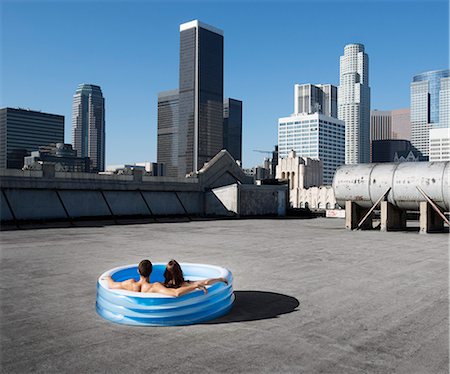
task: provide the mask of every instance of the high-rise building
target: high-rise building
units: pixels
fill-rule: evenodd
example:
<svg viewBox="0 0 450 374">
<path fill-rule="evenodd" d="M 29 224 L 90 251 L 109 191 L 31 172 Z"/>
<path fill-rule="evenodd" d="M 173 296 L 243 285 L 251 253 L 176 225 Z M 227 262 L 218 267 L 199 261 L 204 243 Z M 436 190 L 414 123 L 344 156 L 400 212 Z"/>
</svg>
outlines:
<svg viewBox="0 0 450 374">
<path fill-rule="evenodd" d="M 423 156 L 427 156 L 429 152 L 429 131 L 433 128 L 448 127 L 448 120 L 445 114 L 449 104 L 448 82 L 447 78 L 450 77 L 450 69 L 425 72 L 414 76 L 411 85 L 411 141 L 414 147 L 421 152 Z M 440 109 L 441 97 L 441 84 L 442 86 L 442 102 L 443 106 L 442 111 Z M 442 121 L 439 117 L 442 116 Z"/>
<path fill-rule="evenodd" d="M 224 100 L 223 107 L 223 149 L 227 150 L 235 160 L 242 161 L 242 101 L 229 98 Z"/>
<path fill-rule="evenodd" d="M 319 85 L 307 84 L 295 84 L 294 89 L 294 114 L 311 114 L 317 112 L 332 117 L 337 117 L 337 87 L 330 84 Z"/>
<path fill-rule="evenodd" d="M 104 171 L 105 165 L 105 103 L 100 86 L 89 84 L 80 84 L 77 89 L 73 99 L 72 124 L 72 139 L 73 147 L 77 152 L 77 157 L 89 157 L 91 160 L 92 171 L 97 172 Z"/>
<path fill-rule="evenodd" d="M 157 150 L 157 163 L 164 165 L 165 175 L 172 177 L 178 177 L 178 137 L 179 115 L 179 97 L 178 90 L 172 90 L 159 93 L 158 98 L 158 117 Z"/>
<path fill-rule="evenodd" d="M 441 82 L 439 98 L 439 128 L 450 128 L 450 77 L 445 78 L 441 78 Z"/>
<path fill-rule="evenodd" d="M 182 177 L 189 173 L 198 171 L 201 167 L 221 150 L 223 145 L 223 31 L 196 20 L 180 25 L 180 60 L 179 91 L 178 172 Z"/>
<path fill-rule="evenodd" d="M 278 134 L 279 158 L 286 158 L 291 150 L 294 150 L 298 156 L 319 159 L 323 162 L 323 183 L 326 185 L 331 185 L 336 168 L 344 163 L 345 135 L 345 131 L 344 122 L 336 118 L 323 115 L 319 113 L 311 114 L 295 114 L 289 117 L 279 118 L 278 123 Z"/>
<path fill-rule="evenodd" d="M 33 151 L 37 151 L 39 147 L 47 145 L 51 143 L 64 143 L 64 116 L 17 108 L 2 108 L 0 111 L 0 168 L 8 168 L 21 169 L 24 165 L 24 157 L 28 155 Z"/>
<path fill-rule="evenodd" d="M 371 143 L 375 140 L 393 139 L 392 122 L 392 111 L 386 111 L 374 110 L 369 113 L 371 114 L 370 119 L 370 137 Z"/>
<path fill-rule="evenodd" d="M 400 139 L 411 140 L 411 129 L 410 110 L 408 107 L 403 109 L 397 109 L 391 111 L 392 123 L 392 131 L 394 139 Z"/>
<path fill-rule="evenodd" d="M 443 127 L 441 128 L 436 128 L 430 129 L 429 135 L 430 139 L 429 156 L 429 161 L 450 161 L 450 127 Z"/>
<path fill-rule="evenodd" d="M 370 96 L 369 77 L 368 56 L 364 51 L 364 45 L 360 44 L 350 44 L 345 46 L 344 51 L 344 55 L 340 57 L 340 84 L 338 90 L 338 118 L 345 122 L 345 164 L 367 163 L 370 159 Z"/>
</svg>

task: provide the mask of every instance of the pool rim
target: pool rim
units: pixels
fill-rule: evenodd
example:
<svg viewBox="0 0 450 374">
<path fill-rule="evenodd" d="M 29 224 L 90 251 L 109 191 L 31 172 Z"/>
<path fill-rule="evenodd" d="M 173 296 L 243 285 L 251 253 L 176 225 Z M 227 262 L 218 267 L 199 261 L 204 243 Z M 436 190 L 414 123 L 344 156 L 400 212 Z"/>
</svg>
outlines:
<svg viewBox="0 0 450 374">
<path fill-rule="evenodd" d="M 153 292 L 137 292 L 125 290 L 117 289 L 111 289 L 108 287 L 106 279 L 102 279 L 103 277 L 110 276 L 119 271 L 129 268 L 137 268 L 139 264 L 131 264 L 127 265 L 124 265 L 110 269 L 106 271 L 99 276 L 97 280 L 99 287 L 103 288 L 108 291 L 119 295 L 135 297 L 142 298 L 168 298 L 166 299 L 176 298 L 176 296 L 167 295 L 159 293 Z M 223 278 L 227 279 L 229 286 L 232 282 L 232 276 L 230 271 L 226 268 L 215 265 L 204 264 L 196 263 L 188 263 L 184 262 L 180 263 L 181 269 L 184 266 L 193 266 L 212 269 L 219 271 L 219 275 L 216 278 L 224 277 Z M 154 266 L 160 266 L 160 265 L 165 267 L 168 263 L 159 262 L 151 264 Z M 212 285 L 207 286 L 207 290 L 210 286 Z M 151 275 L 150 278 L 151 281 Z"/>
</svg>

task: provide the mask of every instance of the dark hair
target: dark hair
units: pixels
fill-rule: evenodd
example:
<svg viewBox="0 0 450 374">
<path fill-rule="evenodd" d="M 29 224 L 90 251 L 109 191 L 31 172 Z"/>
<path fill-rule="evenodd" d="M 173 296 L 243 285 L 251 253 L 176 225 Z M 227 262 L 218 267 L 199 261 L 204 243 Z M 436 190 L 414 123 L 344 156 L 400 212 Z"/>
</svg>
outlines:
<svg viewBox="0 0 450 374">
<path fill-rule="evenodd" d="M 141 276 L 145 277 L 149 277 L 152 271 L 152 263 L 148 260 L 143 260 L 139 263 L 138 267 L 138 271 Z"/>
<path fill-rule="evenodd" d="M 165 270 L 164 275 L 164 280 L 165 278 L 164 284 L 166 287 L 173 288 L 178 288 L 182 286 L 185 281 L 183 275 L 182 269 L 177 261 L 172 259 L 168 263 Z"/>
</svg>

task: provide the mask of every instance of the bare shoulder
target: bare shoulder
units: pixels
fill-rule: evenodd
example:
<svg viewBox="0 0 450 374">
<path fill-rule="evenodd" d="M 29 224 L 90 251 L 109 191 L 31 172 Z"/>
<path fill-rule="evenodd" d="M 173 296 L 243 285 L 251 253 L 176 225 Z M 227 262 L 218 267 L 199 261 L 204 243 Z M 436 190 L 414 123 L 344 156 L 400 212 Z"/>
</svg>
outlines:
<svg viewBox="0 0 450 374">
<path fill-rule="evenodd" d="M 131 279 L 127 280 L 122 282 L 122 287 L 127 290 L 136 292 L 140 292 L 141 290 L 141 284 L 135 281 L 137 280 Z"/>
</svg>

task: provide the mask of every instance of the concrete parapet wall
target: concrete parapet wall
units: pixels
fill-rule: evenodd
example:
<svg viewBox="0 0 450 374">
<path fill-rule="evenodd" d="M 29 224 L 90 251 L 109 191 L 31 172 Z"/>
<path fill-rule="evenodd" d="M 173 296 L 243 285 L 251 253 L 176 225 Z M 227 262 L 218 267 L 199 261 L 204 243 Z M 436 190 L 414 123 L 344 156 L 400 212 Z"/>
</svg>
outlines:
<svg viewBox="0 0 450 374">
<path fill-rule="evenodd" d="M 6 196 L 7 200 L 10 204 L 14 217 L 18 220 L 28 220 L 51 219 L 65 219 L 67 216 L 55 190 L 13 189 L 12 189 L 3 191 Z"/>
<path fill-rule="evenodd" d="M 152 215 L 152 213 L 144 202 L 142 194 L 138 191 L 104 191 L 103 195 L 105 196 L 106 202 L 108 202 L 109 208 L 114 216 L 145 216 Z"/>
<path fill-rule="evenodd" d="M 102 195 L 101 191 L 91 190 L 61 190 L 59 194 L 70 218 L 92 217 L 105 216 L 110 216 L 111 213 L 106 202 Z M 12 202 L 12 204 L 17 204 L 17 202 Z"/>
<path fill-rule="evenodd" d="M 287 200 L 287 185 L 264 185 L 260 186 L 250 185 L 239 185 L 239 214 L 242 216 L 269 215 L 274 215 L 283 216 L 286 214 Z"/>
<path fill-rule="evenodd" d="M 260 185 L 262 186 L 250 185 L 232 184 L 232 185 L 216 188 L 207 193 L 206 198 L 206 212 L 210 215 L 235 215 L 244 216 L 273 215 L 283 216 L 286 214 L 287 194 L 287 185 Z"/>
<path fill-rule="evenodd" d="M 226 151 L 222 151 L 198 173 L 188 178 L 175 178 L 146 176 L 139 170 L 134 170 L 132 175 L 119 175 L 57 172 L 52 164 L 43 165 L 42 170 L 31 170 L 27 171 L 0 169 L 1 183 L 0 216 L 1 222 L 16 221 L 17 227 L 21 221 L 69 220 L 102 217 L 118 218 L 122 217 L 200 216 L 258 215 L 263 214 L 284 215 L 287 203 L 281 197 L 286 195 L 286 186 L 258 186 L 242 184 L 247 181 L 245 174 Z"/>
<path fill-rule="evenodd" d="M 170 216 L 177 215 L 188 215 L 178 197 L 176 192 L 151 192 L 147 191 L 142 193 L 147 203 L 150 208 L 153 215 L 161 216 L 170 215 Z"/>
</svg>

